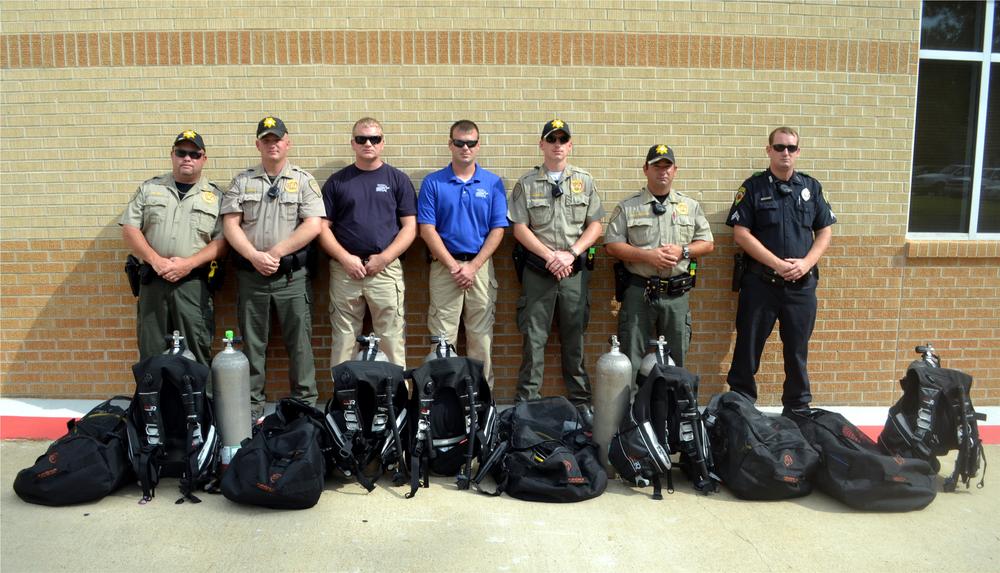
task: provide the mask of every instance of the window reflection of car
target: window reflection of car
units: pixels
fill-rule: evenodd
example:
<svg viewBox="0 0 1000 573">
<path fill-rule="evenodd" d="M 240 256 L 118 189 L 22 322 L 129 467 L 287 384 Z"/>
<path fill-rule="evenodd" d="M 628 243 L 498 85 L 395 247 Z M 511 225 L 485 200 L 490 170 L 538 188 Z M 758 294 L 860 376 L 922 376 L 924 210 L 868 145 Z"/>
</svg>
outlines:
<svg viewBox="0 0 1000 573">
<path fill-rule="evenodd" d="M 1000 168 L 990 168 L 988 169 L 984 169 L 981 187 L 981 196 L 988 198 L 1000 198 Z"/>
<path fill-rule="evenodd" d="M 929 194 L 950 194 L 961 195 L 968 186 L 971 179 L 970 175 L 971 171 L 969 165 L 951 164 L 944 167 L 939 171 L 932 171 L 915 174 L 912 179 L 912 187 Z"/>
</svg>

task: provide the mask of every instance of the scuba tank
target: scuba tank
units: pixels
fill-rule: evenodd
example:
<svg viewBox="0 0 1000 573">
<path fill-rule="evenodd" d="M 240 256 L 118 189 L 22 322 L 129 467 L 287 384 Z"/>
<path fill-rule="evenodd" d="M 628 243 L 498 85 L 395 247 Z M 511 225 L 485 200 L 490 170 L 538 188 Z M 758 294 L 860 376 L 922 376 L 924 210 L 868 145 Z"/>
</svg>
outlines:
<svg viewBox="0 0 1000 573">
<path fill-rule="evenodd" d="M 652 368 L 656 363 L 672 366 L 676 365 L 671 356 L 668 344 L 663 336 L 659 336 L 657 340 L 648 340 L 648 345 L 653 350 L 643 358 L 640 365 L 636 382 L 638 386 L 645 380 Z"/>
<path fill-rule="evenodd" d="M 458 355 L 454 345 L 450 343 L 447 336 L 443 333 L 439 335 L 431 336 L 431 340 L 433 344 L 431 352 L 426 356 L 423 362 L 425 363 L 438 358 L 442 358 L 457 357 Z"/>
<path fill-rule="evenodd" d="M 361 361 L 379 361 L 388 362 L 387 356 L 379 348 L 380 337 L 375 336 L 374 331 L 367 336 L 358 336 L 356 340 L 360 345 L 360 350 L 354 359 Z"/>
<path fill-rule="evenodd" d="M 192 352 L 188 348 L 183 335 L 182 337 L 178 330 L 174 330 L 171 336 L 165 336 L 165 341 L 171 344 L 162 354 L 180 355 L 193 361 L 197 361 Z"/>
<path fill-rule="evenodd" d="M 227 330 L 223 342 L 225 346 L 214 358 L 211 365 L 215 413 L 221 436 L 221 464 L 225 469 L 239 449 L 243 440 L 251 437 L 250 386 L 250 371 L 248 359 L 241 351 L 233 348 L 234 339 L 232 330 Z"/>
<path fill-rule="evenodd" d="M 593 439 L 598 445 L 599 458 L 609 473 L 609 477 L 613 477 L 614 471 L 608 460 L 608 444 L 622 422 L 630 403 L 631 388 L 633 384 L 631 360 L 619 350 L 619 342 L 617 336 L 612 335 L 609 340 L 612 348 L 597 360 L 596 369 L 596 377 L 593 393 L 594 416 L 593 431 Z"/>
</svg>

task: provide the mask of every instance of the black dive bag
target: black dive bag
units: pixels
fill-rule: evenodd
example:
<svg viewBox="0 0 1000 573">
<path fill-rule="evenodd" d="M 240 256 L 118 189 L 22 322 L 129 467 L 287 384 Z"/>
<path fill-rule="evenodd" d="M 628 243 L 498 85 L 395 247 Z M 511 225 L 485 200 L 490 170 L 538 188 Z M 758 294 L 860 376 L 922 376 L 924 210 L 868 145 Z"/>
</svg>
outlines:
<svg viewBox="0 0 1000 573">
<path fill-rule="evenodd" d="M 205 388 L 211 371 L 208 367 L 177 354 L 165 354 L 148 358 L 134 365 L 132 369 L 136 383 L 136 389 L 130 410 L 128 429 L 129 454 L 143 493 L 142 503 L 148 502 L 155 495 L 155 488 L 161 477 L 178 477 L 182 496 L 176 503 L 186 500 L 196 503 L 201 502 L 192 492 L 209 484 L 217 474 L 221 442 L 214 423 L 212 404 L 205 394 Z"/>
<path fill-rule="evenodd" d="M 278 509 L 304 509 L 312 507 L 318 502 L 325 485 L 324 479 L 328 471 L 328 457 L 332 454 L 333 438 L 322 412 L 297 398 L 284 398 L 277 403 L 275 412 L 265 417 L 257 433 L 242 445 L 224 473 L 221 482 L 221 489 L 224 496 L 234 502 Z"/>
<path fill-rule="evenodd" d="M 968 488 L 970 481 L 979 472 L 981 460 L 985 475 L 986 462 L 977 422 L 986 420 L 985 414 L 976 413 L 970 398 L 973 377 L 958 370 L 931 367 L 921 359 L 910 364 L 904 377 L 900 382 L 904 395 L 890 408 L 888 418 L 878 442 L 888 452 L 902 456 L 927 460 L 936 473 L 941 468 L 937 457 L 958 449 L 955 466 L 951 475 L 944 480 L 943 491 L 953 492 L 960 481 Z M 983 486 L 984 474 L 978 485 Z"/>
<path fill-rule="evenodd" d="M 819 464 L 819 455 L 805 439 L 795 422 L 783 416 L 767 415 L 757 410 L 751 400 L 738 392 L 730 391 L 713 397 L 705 410 L 705 423 L 708 430 L 715 467 L 723 483 L 739 498 L 751 500 L 780 500 L 808 495 L 813 490 L 812 478 Z"/>
<path fill-rule="evenodd" d="M 500 413 L 498 424 L 498 442 L 481 466 L 473 481 L 477 488 L 491 495 L 505 493 L 522 500 L 561 503 L 582 501 L 599 496 L 607 487 L 607 473 L 597 457 L 597 448 L 590 433 L 586 431 L 579 410 L 564 397 L 559 396 L 518 403 Z M 498 487 L 494 493 L 486 492 L 479 487 L 487 475 L 493 475 Z"/>
<path fill-rule="evenodd" d="M 135 478 L 127 453 L 126 420 L 131 398 L 117 396 L 98 405 L 80 419 L 67 421 L 68 433 L 52 443 L 31 467 L 21 470 L 16 476 L 13 487 L 17 495 L 26 502 L 51 506 L 61 506 L 99 500 Z"/>
<path fill-rule="evenodd" d="M 334 437 L 333 459 L 337 468 L 348 477 L 353 476 L 367 491 L 373 491 L 376 480 L 386 471 L 393 471 L 393 485 L 404 485 L 408 480 L 408 454 L 411 432 L 411 406 L 404 378 L 403 368 L 390 362 L 366 360 L 352 360 L 333 367 L 334 395 L 326 404 L 326 419 Z M 369 472 L 370 464 L 377 467 Z"/>
<path fill-rule="evenodd" d="M 804 437 L 820 454 L 820 466 L 816 474 L 816 484 L 820 490 L 853 508 L 872 511 L 901 512 L 923 509 L 935 498 L 935 473 L 927 461 L 886 454 L 877 444 L 840 414 L 820 409 L 794 410 L 787 414 L 799 427 Z"/>
<path fill-rule="evenodd" d="M 411 491 L 405 497 L 413 497 L 420 486 L 428 487 L 431 472 L 441 475 L 457 476 L 458 489 L 468 489 L 472 478 L 473 459 L 482 464 L 482 453 L 491 450 L 495 439 L 497 417 L 494 403 L 481 361 L 465 357 L 443 357 L 430 360 L 410 372 L 419 401 L 419 420 L 411 458 Z"/>
</svg>

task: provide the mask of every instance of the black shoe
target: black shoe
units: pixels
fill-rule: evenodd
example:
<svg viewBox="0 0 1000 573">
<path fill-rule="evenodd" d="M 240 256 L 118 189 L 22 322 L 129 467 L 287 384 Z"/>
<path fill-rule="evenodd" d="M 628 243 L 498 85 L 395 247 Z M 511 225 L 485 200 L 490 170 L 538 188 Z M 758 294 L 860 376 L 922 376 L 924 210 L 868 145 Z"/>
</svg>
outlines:
<svg viewBox="0 0 1000 573">
<path fill-rule="evenodd" d="M 593 406 L 588 404 L 582 404 L 577 406 L 577 408 L 583 421 L 585 430 L 591 431 L 593 427 L 594 419 Z"/>
<path fill-rule="evenodd" d="M 811 411 L 811 409 L 808 405 L 804 406 L 789 407 L 787 406 L 782 409 L 782 416 L 789 417 L 798 416 L 807 417 Z"/>
</svg>

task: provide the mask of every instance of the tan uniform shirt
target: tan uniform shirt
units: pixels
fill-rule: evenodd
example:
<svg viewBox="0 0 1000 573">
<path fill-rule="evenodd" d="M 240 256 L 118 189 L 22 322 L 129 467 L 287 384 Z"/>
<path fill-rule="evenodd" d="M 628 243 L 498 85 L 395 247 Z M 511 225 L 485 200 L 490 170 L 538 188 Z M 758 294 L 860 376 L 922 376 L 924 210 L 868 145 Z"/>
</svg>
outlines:
<svg viewBox="0 0 1000 573">
<path fill-rule="evenodd" d="M 223 236 L 220 214 L 221 189 L 209 180 L 203 178 L 193 185 L 182 199 L 171 172 L 149 179 L 141 184 L 129 202 L 119 221 L 119 225 L 128 225 L 140 229 L 149 245 L 162 257 L 189 257 L 199 252 L 212 241 Z"/>
<path fill-rule="evenodd" d="M 543 244 L 552 250 L 567 250 L 582 234 L 586 226 L 603 218 L 604 210 L 593 179 L 589 173 L 568 164 L 563 173 L 559 186 L 563 194 L 555 199 L 552 194 L 553 184 L 543 165 L 536 167 L 521 177 L 513 188 L 509 205 L 508 217 L 512 223 L 526 224 Z"/>
<path fill-rule="evenodd" d="M 288 162 L 281 172 L 273 181 L 279 192 L 277 197 L 272 198 L 267 194 L 272 185 L 262 165 L 248 169 L 235 177 L 223 197 L 221 214 L 242 213 L 241 227 L 252 245 L 259 251 L 266 251 L 289 236 L 299 225 L 303 219 L 310 217 L 325 217 L 326 213 L 319 186 L 311 174 Z"/>
<path fill-rule="evenodd" d="M 605 244 L 623 242 L 642 249 L 651 249 L 670 244 L 684 246 L 696 240 L 713 241 L 713 235 L 699 202 L 673 189 L 663 204 L 667 211 L 658 217 L 653 211 L 653 204 L 658 201 L 645 186 L 641 192 L 620 202 L 613 213 L 605 234 Z M 688 260 L 682 260 L 672 269 L 660 270 L 650 265 L 632 262 L 624 263 L 629 272 L 647 278 L 655 276 L 668 277 L 686 273 L 688 269 Z"/>
</svg>

